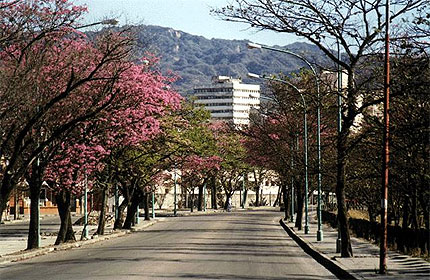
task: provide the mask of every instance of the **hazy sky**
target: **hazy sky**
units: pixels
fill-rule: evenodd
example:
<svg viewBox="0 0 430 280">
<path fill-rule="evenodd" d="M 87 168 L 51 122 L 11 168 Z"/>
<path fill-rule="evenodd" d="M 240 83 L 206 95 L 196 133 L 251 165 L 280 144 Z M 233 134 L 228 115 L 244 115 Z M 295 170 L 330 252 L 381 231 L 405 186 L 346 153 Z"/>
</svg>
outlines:
<svg viewBox="0 0 430 280">
<path fill-rule="evenodd" d="M 130 23 L 135 24 L 157 25 L 171 28 L 189 33 L 195 35 L 200 35 L 209 39 L 213 38 L 232 39 L 247 39 L 254 42 L 270 45 L 286 45 L 298 40 L 293 36 L 268 31 L 258 32 L 252 29 L 248 29 L 248 25 L 223 21 L 216 18 L 210 14 L 211 7 L 222 7 L 227 5 L 230 0 L 78 0 L 71 2 L 78 3 L 83 3 L 87 5 L 89 12 L 86 18 L 87 22 L 93 22 L 108 17 L 119 16 L 120 24 Z"/>
</svg>

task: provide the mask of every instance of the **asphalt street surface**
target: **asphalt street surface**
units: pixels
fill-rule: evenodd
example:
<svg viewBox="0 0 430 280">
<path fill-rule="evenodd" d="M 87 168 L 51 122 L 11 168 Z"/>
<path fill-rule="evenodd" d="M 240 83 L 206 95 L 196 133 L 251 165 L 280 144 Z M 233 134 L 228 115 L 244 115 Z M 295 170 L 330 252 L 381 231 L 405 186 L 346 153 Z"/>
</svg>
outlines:
<svg viewBox="0 0 430 280">
<path fill-rule="evenodd" d="M 30 279 L 34 280 L 61 279 L 270 279 L 338 279 L 306 254 L 302 250 L 284 231 L 279 224 L 280 212 L 264 211 L 245 211 L 243 212 L 221 213 L 205 215 L 170 218 L 156 224 L 143 231 L 76 249 L 56 252 L 29 260 L 0 266 L 0 279 Z"/>
</svg>

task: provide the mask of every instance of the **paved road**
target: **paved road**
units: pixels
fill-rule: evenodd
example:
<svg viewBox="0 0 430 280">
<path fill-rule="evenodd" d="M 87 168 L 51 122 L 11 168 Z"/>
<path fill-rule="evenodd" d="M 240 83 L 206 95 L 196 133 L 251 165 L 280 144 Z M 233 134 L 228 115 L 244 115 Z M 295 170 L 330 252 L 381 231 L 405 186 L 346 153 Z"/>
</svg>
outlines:
<svg viewBox="0 0 430 280">
<path fill-rule="evenodd" d="M 158 223 L 144 231 L 77 249 L 57 252 L 30 260 L 0 267 L 0 279 L 6 279 L 150 279 L 327 279 L 336 279 L 332 274 L 304 253 L 287 235 L 279 225 L 280 212 L 260 211 L 251 211 L 171 218 Z"/>
</svg>

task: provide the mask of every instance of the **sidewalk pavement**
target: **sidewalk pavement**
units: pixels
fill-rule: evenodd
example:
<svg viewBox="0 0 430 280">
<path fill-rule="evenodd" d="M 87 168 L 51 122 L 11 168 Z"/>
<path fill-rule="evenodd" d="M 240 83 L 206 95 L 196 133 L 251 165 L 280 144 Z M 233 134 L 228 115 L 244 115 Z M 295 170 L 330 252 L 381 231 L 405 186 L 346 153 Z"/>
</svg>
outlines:
<svg viewBox="0 0 430 280">
<path fill-rule="evenodd" d="M 387 264 L 388 274 L 384 275 L 378 274 L 379 266 L 379 246 L 373 244 L 366 240 L 358 238 L 351 237 L 352 246 L 354 257 L 350 258 L 341 258 L 340 253 L 336 253 L 337 229 L 334 229 L 327 225 L 323 224 L 323 241 L 318 241 L 316 236 L 317 226 L 316 212 L 311 212 L 309 216 L 310 223 L 309 226 L 310 229 L 308 234 L 304 234 L 304 230 L 299 231 L 294 228 L 294 223 L 287 221 L 281 223 L 286 230 L 290 235 L 307 253 L 311 255 L 319 262 L 325 266 L 341 279 L 430 279 L 430 263 L 422 259 L 400 254 L 392 251 L 388 251 Z"/>
</svg>

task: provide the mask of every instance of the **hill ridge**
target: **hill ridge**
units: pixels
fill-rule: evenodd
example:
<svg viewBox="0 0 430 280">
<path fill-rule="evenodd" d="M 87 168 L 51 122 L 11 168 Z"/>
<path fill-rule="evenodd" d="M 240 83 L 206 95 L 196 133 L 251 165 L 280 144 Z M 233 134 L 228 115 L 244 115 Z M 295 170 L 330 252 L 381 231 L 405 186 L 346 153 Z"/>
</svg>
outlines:
<svg viewBox="0 0 430 280">
<path fill-rule="evenodd" d="M 174 85 L 179 92 L 184 95 L 192 91 L 194 87 L 210 84 L 212 76 L 230 76 L 242 78 L 244 82 L 259 83 L 246 77 L 248 72 L 260 74 L 283 73 L 288 73 L 296 71 L 305 66 L 303 62 L 291 56 L 281 53 L 264 50 L 249 50 L 247 46 L 248 40 L 208 39 L 199 35 L 194 35 L 172 28 L 153 25 L 138 25 L 135 30 L 139 41 L 151 51 L 160 56 L 160 67 L 164 71 L 172 71 L 182 77 Z M 316 46 L 303 42 L 293 42 L 282 47 L 301 54 L 313 63 L 323 65 L 328 63 L 328 59 Z"/>
</svg>

